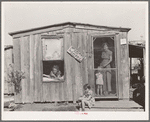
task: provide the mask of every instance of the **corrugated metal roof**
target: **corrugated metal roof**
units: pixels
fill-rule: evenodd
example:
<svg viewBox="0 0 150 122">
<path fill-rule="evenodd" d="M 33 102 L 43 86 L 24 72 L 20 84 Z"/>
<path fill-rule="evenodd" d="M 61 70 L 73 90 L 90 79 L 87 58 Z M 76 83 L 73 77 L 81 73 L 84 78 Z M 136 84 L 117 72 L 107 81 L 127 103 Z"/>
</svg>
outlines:
<svg viewBox="0 0 150 122">
<path fill-rule="evenodd" d="M 82 23 L 70 22 L 66 22 L 64 23 L 55 24 L 47 26 L 46 26 L 35 28 L 24 30 L 14 32 L 10 32 L 9 35 L 12 35 L 10 36 L 17 34 L 29 32 L 37 30 L 44 29 L 52 27 L 61 26 L 68 25 L 77 26 L 75 25 L 88 26 L 100 28 L 115 29 L 119 29 L 120 31 L 127 32 L 132 29 L 130 28 L 115 27 L 105 26 L 95 25 Z"/>
</svg>

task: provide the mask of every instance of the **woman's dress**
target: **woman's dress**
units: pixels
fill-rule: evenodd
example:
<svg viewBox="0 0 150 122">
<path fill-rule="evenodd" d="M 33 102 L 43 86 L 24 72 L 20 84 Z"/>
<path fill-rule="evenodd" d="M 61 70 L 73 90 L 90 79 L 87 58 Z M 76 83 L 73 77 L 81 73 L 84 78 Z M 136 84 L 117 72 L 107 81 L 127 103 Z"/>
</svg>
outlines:
<svg viewBox="0 0 150 122">
<path fill-rule="evenodd" d="M 111 90 L 111 70 L 104 70 L 103 77 L 104 81 L 103 90 L 105 93 L 106 91 L 111 92 L 112 88 Z M 101 67 L 106 68 L 111 68 L 110 64 L 109 63 L 106 67 L 105 65 L 109 62 L 110 58 L 111 56 L 112 58 L 112 53 L 109 49 L 108 51 L 103 51 L 101 56 L 102 60 L 102 62 L 100 64 Z"/>
</svg>

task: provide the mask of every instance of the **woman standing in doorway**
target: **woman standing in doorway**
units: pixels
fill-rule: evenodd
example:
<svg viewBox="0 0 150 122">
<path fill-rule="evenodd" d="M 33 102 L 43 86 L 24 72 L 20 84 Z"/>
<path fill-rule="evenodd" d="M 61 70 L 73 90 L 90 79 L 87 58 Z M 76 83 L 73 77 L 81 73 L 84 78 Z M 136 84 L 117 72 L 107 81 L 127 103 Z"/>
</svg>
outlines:
<svg viewBox="0 0 150 122">
<path fill-rule="evenodd" d="M 112 51 L 109 50 L 108 45 L 107 43 L 104 43 L 102 47 L 103 47 L 102 56 L 101 54 L 102 62 L 100 64 L 100 68 L 111 68 L 110 64 L 112 61 Z M 109 70 L 105 69 L 107 70 L 104 70 L 103 79 L 104 77 L 103 91 L 104 95 L 109 94 L 110 94 L 112 90 L 111 87 L 111 70 L 107 69 Z"/>
</svg>

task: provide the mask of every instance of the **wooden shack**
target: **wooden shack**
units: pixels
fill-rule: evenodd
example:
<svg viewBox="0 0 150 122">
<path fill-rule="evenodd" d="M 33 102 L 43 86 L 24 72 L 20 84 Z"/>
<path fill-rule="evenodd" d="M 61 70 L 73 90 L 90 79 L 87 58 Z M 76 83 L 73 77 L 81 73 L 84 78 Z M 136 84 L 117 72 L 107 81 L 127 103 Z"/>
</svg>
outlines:
<svg viewBox="0 0 150 122">
<path fill-rule="evenodd" d="M 18 103 L 48 102 L 63 101 L 72 101 L 75 103 L 79 97 L 83 94 L 83 87 L 86 83 L 90 85 L 95 94 L 95 98 L 104 99 L 108 99 L 129 100 L 130 73 L 129 62 L 128 35 L 129 28 L 100 26 L 96 25 L 87 24 L 79 23 L 68 22 L 64 23 L 58 24 L 26 30 L 16 32 L 8 33 L 13 37 L 14 55 L 14 66 L 16 70 L 22 70 L 25 74 L 26 78 L 22 80 L 22 84 L 21 85 L 22 89 L 20 93 L 15 95 L 15 102 Z M 109 77 L 111 77 L 111 94 L 101 95 L 97 95 L 96 90 L 96 77 L 95 73 L 98 71 L 107 72 L 107 71 L 111 72 Z M 99 68 L 100 63 L 102 59 L 101 57 L 103 49 L 102 48 L 103 43 L 107 43 L 109 49 L 112 54 L 112 60 L 109 68 Z M 49 75 L 52 70 L 54 65 L 58 67 L 61 74 L 61 79 L 58 80 L 45 77 Z"/>
</svg>

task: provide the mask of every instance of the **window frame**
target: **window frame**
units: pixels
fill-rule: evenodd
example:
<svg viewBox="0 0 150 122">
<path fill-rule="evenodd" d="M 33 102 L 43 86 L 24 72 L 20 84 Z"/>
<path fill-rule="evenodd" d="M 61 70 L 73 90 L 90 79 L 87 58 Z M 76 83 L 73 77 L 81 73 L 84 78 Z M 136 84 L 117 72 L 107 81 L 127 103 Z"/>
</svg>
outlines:
<svg viewBox="0 0 150 122">
<path fill-rule="evenodd" d="M 43 67 L 42 70 L 42 82 L 45 83 L 60 83 L 64 82 L 66 78 L 65 73 L 65 63 L 64 59 L 65 61 L 64 56 L 64 36 L 62 35 L 41 35 L 41 39 L 42 53 L 42 68 L 43 66 L 43 61 L 63 61 L 64 65 L 64 79 L 59 81 L 43 81 Z M 44 60 L 43 57 L 43 39 L 60 39 L 58 38 L 62 38 L 61 47 L 62 48 L 61 50 L 63 57 L 62 55 L 60 60 Z"/>
</svg>

